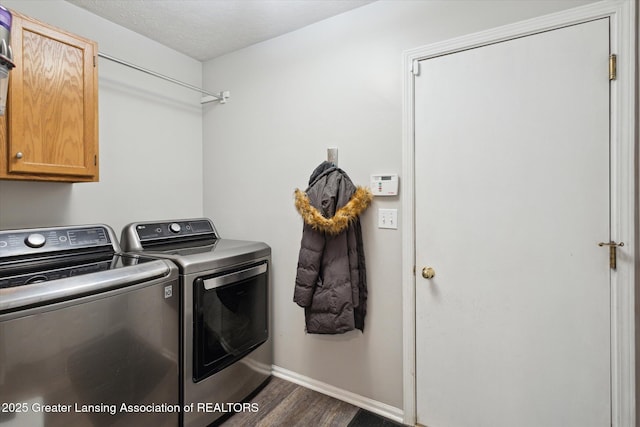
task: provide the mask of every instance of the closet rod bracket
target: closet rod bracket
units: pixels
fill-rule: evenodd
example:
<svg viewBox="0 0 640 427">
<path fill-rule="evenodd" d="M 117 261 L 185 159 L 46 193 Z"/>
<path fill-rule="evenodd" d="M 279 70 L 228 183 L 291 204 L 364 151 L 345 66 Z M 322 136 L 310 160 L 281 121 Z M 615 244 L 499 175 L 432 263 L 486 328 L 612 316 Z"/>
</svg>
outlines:
<svg viewBox="0 0 640 427">
<path fill-rule="evenodd" d="M 221 104 L 225 104 L 230 96 L 230 92 L 228 91 L 220 91 L 222 92 L 218 92 L 215 96 L 213 95 L 207 95 L 202 97 L 200 103 L 204 104 L 217 101 Z"/>
</svg>

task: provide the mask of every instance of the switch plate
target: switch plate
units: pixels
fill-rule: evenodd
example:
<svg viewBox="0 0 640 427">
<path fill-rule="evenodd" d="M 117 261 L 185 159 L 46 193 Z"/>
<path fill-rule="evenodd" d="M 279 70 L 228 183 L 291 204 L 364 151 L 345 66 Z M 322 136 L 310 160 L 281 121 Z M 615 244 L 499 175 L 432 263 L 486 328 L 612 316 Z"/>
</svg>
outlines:
<svg viewBox="0 0 640 427">
<path fill-rule="evenodd" d="M 396 229 L 398 228 L 397 224 L 398 218 L 397 214 L 398 210 L 396 209 L 384 209 L 380 208 L 378 211 L 378 228 L 392 229 Z"/>
</svg>

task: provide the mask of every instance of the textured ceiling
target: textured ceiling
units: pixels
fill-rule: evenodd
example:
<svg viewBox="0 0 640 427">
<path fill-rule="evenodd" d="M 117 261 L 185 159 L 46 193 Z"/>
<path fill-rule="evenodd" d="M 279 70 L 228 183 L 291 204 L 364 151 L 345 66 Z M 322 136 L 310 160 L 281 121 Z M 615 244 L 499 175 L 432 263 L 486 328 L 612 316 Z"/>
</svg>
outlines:
<svg viewBox="0 0 640 427">
<path fill-rule="evenodd" d="M 198 60 L 205 61 L 235 50 L 272 38 L 372 2 L 373 0 L 108 0 L 66 0 L 69 2 L 106 19 L 152 39 Z"/>
</svg>

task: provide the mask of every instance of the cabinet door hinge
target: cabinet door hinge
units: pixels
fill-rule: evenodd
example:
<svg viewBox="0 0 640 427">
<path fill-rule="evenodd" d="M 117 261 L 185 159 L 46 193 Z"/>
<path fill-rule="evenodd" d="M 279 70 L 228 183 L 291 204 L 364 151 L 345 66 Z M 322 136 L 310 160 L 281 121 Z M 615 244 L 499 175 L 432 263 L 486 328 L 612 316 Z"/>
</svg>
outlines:
<svg viewBox="0 0 640 427">
<path fill-rule="evenodd" d="M 94 55 L 93 58 L 93 67 L 95 68 L 97 65 L 97 55 Z"/>
<path fill-rule="evenodd" d="M 97 155 L 94 155 L 94 166 L 97 166 Z"/>
<path fill-rule="evenodd" d="M 617 55 L 615 54 L 611 54 L 609 58 L 609 80 L 616 80 L 617 76 Z"/>
</svg>

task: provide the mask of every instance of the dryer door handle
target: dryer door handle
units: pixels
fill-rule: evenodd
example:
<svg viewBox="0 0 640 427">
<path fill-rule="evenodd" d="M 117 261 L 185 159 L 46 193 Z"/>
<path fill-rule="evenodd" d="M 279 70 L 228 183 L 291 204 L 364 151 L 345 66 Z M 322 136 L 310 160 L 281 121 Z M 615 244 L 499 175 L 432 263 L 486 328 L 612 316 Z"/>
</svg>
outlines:
<svg viewBox="0 0 640 427">
<path fill-rule="evenodd" d="M 267 272 L 267 264 L 266 262 L 259 265 L 250 267 L 246 269 L 226 274 L 203 280 L 205 290 L 209 290 L 223 286 L 232 283 L 238 282 Z"/>
</svg>

